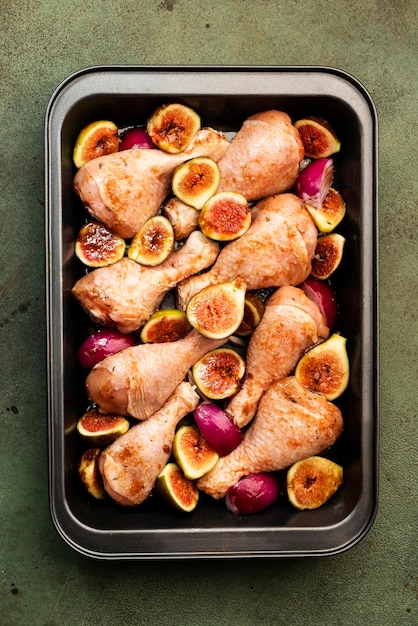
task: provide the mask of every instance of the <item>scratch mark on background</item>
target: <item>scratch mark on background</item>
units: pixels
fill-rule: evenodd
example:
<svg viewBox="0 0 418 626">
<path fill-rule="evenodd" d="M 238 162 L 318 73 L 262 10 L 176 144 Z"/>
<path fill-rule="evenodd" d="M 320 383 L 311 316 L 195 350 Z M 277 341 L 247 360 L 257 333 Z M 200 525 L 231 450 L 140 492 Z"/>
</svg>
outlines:
<svg viewBox="0 0 418 626">
<path fill-rule="evenodd" d="M 6 292 L 10 285 L 11 285 L 22 270 L 27 264 L 37 250 L 38 246 L 37 246 L 32 249 L 30 253 L 25 257 L 17 268 L 1 288 L 0 291 L 0 298 Z"/>
</svg>

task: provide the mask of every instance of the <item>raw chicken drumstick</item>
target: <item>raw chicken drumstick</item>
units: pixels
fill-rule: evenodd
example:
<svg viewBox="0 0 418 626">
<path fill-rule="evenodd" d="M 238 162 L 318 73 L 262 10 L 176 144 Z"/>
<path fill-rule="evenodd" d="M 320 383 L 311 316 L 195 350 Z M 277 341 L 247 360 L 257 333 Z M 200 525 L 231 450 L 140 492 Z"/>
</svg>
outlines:
<svg viewBox="0 0 418 626">
<path fill-rule="evenodd" d="M 219 191 L 235 191 L 241 193 L 249 201 L 259 199 L 289 190 L 293 185 L 298 175 L 301 162 L 304 156 L 304 149 L 298 131 L 292 124 L 289 116 L 285 113 L 274 110 L 270 110 L 253 115 L 246 120 L 218 164 L 221 172 L 221 179 Z"/>
<path fill-rule="evenodd" d="M 311 272 L 311 262 L 315 252 L 318 232 L 302 201 L 292 194 L 280 194 L 260 201 L 252 211 L 252 223 L 248 231 L 239 238 L 226 245 L 221 251 L 212 268 L 205 273 L 183 280 L 178 286 L 178 305 L 180 309 L 185 309 L 190 298 L 207 286 L 232 280 L 238 277 L 246 281 L 248 290 L 287 285 L 296 285 L 302 283 Z"/>
<path fill-rule="evenodd" d="M 243 442 L 228 455 L 220 458 L 212 470 L 198 480 L 198 488 L 215 498 L 223 498 L 229 488 L 235 484 L 243 477 L 252 473 L 278 471 L 286 468 L 299 460 L 319 453 L 335 443 L 343 429 L 343 421 L 341 413 L 337 406 L 327 401 L 325 397 L 311 392 L 303 387 L 292 376 L 274 382 L 262 397 L 257 414 L 244 436 Z"/>
<path fill-rule="evenodd" d="M 182 279 L 210 266 L 218 255 L 219 247 L 215 242 L 208 239 L 198 230 L 191 234 L 182 247 L 175 251 L 160 265 L 153 267 L 145 267 L 126 257 L 112 265 L 94 270 L 87 274 L 77 281 L 72 290 L 73 294 L 93 321 L 102 325 L 114 327 L 124 333 L 130 333 L 140 328 L 157 309 L 166 294 Z"/>
<path fill-rule="evenodd" d="M 188 413 L 195 409 L 199 401 L 199 397 L 188 382 L 181 382 L 163 407 L 145 421 L 134 426 L 126 433 L 113 442 L 100 456 L 99 466 L 103 479 L 105 488 L 109 495 L 121 505 L 137 505 L 143 502 L 149 495 L 159 474 L 162 470 L 170 457 L 176 427 L 179 421 Z"/>
<path fill-rule="evenodd" d="M 129 415 L 139 420 L 146 420 L 164 404 L 177 386 L 186 376 L 190 367 L 206 353 L 226 343 L 227 339 L 217 340 L 208 339 L 194 329 L 184 338 L 175 342 L 142 344 L 127 348 L 104 359 L 93 368 L 86 379 L 86 387 L 88 395 L 92 401 L 97 403 L 102 411 L 122 415 Z"/>
<path fill-rule="evenodd" d="M 229 145 L 227 137 L 212 129 L 201 129 L 196 135 L 189 147 L 183 152 L 176 154 L 170 154 L 158 149 L 132 149 L 96 158 L 85 164 L 77 173 L 74 179 L 74 188 L 89 212 L 122 238 L 131 238 L 137 233 L 146 220 L 157 213 L 161 204 L 170 191 L 172 174 L 176 166 L 189 159 L 199 156 L 207 156 L 218 162 Z"/>
<path fill-rule="evenodd" d="M 274 380 L 283 378 L 292 372 L 304 351 L 322 339 L 329 337 L 329 330 L 317 305 L 307 297 L 302 289 L 286 285 L 274 292 L 267 301 L 265 310 L 260 323 L 254 331 L 249 343 L 246 358 L 246 372 L 243 384 L 240 390 L 232 399 L 226 409 L 238 426 L 242 427 L 249 423 L 256 413 L 258 403 L 262 395 Z"/>
</svg>

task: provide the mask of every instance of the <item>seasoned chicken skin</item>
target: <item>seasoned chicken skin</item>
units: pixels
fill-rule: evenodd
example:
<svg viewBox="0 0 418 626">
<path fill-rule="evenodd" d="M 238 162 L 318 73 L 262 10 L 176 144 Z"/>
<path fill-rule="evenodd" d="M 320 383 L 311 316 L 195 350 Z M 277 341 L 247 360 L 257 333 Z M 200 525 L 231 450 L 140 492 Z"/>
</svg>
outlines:
<svg viewBox="0 0 418 626">
<path fill-rule="evenodd" d="M 170 222 L 173 228 L 174 236 L 176 240 L 182 240 L 189 236 L 192 232 L 198 228 L 198 222 L 200 214 L 200 211 L 183 202 L 176 197 L 171 197 L 162 207 L 162 213 Z"/>
<path fill-rule="evenodd" d="M 199 230 L 191 234 L 182 247 L 173 252 L 162 264 L 152 267 L 143 266 L 125 257 L 115 264 L 92 271 L 78 280 L 73 287 L 72 293 L 93 321 L 105 326 L 116 327 L 120 332 L 129 333 L 138 330 L 157 309 L 165 296 L 180 280 L 205 268 L 212 264 L 218 255 L 219 249 L 218 245 L 204 236 Z"/>
<path fill-rule="evenodd" d="M 301 162 L 304 156 L 303 145 L 297 130 L 292 124 L 290 118 L 286 113 L 274 110 L 270 110 L 253 115 L 245 121 L 218 164 L 221 172 L 221 179 L 219 191 L 236 191 L 245 196 L 248 201 L 257 200 L 289 190 L 293 185 L 298 175 Z"/>
<path fill-rule="evenodd" d="M 126 433 L 114 441 L 100 456 L 99 466 L 103 479 L 105 489 L 114 500 L 123 505 L 137 505 L 142 503 L 149 495 L 159 474 L 169 459 L 172 448 L 176 426 L 183 417 L 195 409 L 199 401 L 199 397 L 188 382 L 182 382 L 178 386 L 163 407 L 145 421 L 134 426 Z"/>
<path fill-rule="evenodd" d="M 189 147 L 183 152 L 176 154 L 170 154 L 158 149 L 133 149 L 119 152 L 94 159 L 85 164 L 77 173 L 74 179 L 74 188 L 89 212 L 122 238 L 131 238 L 137 233 L 146 220 L 156 214 L 170 190 L 172 174 L 176 166 L 189 159 L 199 156 L 207 156 L 218 162 L 230 144 L 225 136 L 215 130 L 207 128 L 198 131 Z"/>
<path fill-rule="evenodd" d="M 185 338 L 174 342 L 149 344 L 142 344 L 127 348 L 106 358 L 95 366 L 88 375 L 86 381 L 87 394 L 92 401 L 97 403 L 102 411 L 124 415 L 129 415 L 139 420 L 146 420 L 164 404 L 177 386 L 186 376 L 190 367 L 206 353 L 226 343 L 227 339 L 214 340 L 204 337 L 193 329 Z"/>
<path fill-rule="evenodd" d="M 227 244 L 221 251 L 212 268 L 204 273 L 181 281 L 178 286 L 178 305 L 180 309 L 185 309 L 191 297 L 208 285 L 229 281 L 237 277 L 245 281 L 249 290 L 262 288 L 301 284 L 311 272 L 311 262 L 315 252 L 318 232 L 302 201 L 292 194 L 277 194 L 259 202 L 252 211 L 252 223 L 248 231 L 239 238 Z"/>
<path fill-rule="evenodd" d="M 228 455 L 220 458 L 213 469 L 197 481 L 198 488 L 215 498 L 223 498 L 229 488 L 235 484 L 243 477 L 252 473 L 278 471 L 286 468 L 299 460 L 319 453 L 335 443 L 343 429 L 343 419 L 339 408 L 320 395 L 311 392 L 300 385 L 295 378 L 291 376 L 274 382 L 262 397 L 256 416 L 246 432 L 242 443 Z"/>
<path fill-rule="evenodd" d="M 246 426 L 255 415 L 260 398 L 273 381 L 288 376 L 293 370 L 304 351 L 322 339 L 329 337 L 329 330 L 317 305 L 307 297 L 302 289 L 291 286 L 285 286 L 274 292 L 267 301 L 264 313 L 260 323 L 253 333 L 249 342 L 246 358 L 246 373 L 242 387 L 230 402 L 226 410 L 239 427 Z"/>
</svg>

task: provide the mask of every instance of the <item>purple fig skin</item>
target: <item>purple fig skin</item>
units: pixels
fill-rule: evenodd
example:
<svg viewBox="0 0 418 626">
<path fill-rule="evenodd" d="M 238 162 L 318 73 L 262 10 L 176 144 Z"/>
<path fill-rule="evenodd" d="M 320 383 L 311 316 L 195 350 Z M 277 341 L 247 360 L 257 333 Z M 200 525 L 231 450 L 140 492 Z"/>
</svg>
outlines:
<svg viewBox="0 0 418 626">
<path fill-rule="evenodd" d="M 228 509 L 236 515 L 246 515 L 256 513 L 266 508 L 275 502 L 278 498 L 280 494 L 280 486 L 278 481 L 273 474 L 260 472 L 262 473 L 252 474 L 242 479 L 235 485 L 229 488 L 227 492 L 225 502 Z"/>
<path fill-rule="evenodd" d="M 194 415 L 197 426 L 206 440 L 216 451 L 221 456 L 227 455 L 241 443 L 243 439 L 243 435 L 241 431 L 232 421 L 226 412 L 216 405 L 210 402 L 203 402 L 194 410 Z"/>
</svg>

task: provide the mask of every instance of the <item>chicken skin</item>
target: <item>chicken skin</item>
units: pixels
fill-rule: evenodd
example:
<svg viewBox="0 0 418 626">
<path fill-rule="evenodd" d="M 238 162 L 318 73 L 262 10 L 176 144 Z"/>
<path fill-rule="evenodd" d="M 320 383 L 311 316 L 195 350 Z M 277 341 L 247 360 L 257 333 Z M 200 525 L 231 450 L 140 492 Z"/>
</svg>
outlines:
<svg viewBox="0 0 418 626">
<path fill-rule="evenodd" d="M 259 202 L 252 211 L 252 223 L 248 231 L 239 238 L 226 245 L 221 251 L 212 268 L 205 273 L 183 280 L 178 286 L 178 308 L 185 310 L 189 300 L 206 286 L 229 281 L 239 277 L 245 281 L 249 290 L 262 288 L 301 284 L 311 272 L 311 262 L 315 252 L 318 232 L 302 201 L 292 194 L 277 194 Z"/>
<path fill-rule="evenodd" d="M 123 238 L 131 238 L 137 233 L 146 220 L 156 214 L 170 190 L 172 173 L 177 166 L 189 159 L 200 156 L 207 156 L 218 162 L 230 144 L 225 136 L 212 129 L 201 129 L 195 136 L 192 142 L 185 151 L 177 154 L 170 154 L 158 149 L 133 149 L 119 152 L 94 159 L 85 164 L 77 173 L 73 182 L 75 190 L 90 213 L 114 232 Z"/>
<path fill-rule="evenodd" d="M 188 382 L 181 382 L 164 405 L 147 420 L 134 426 L 126 433 L 113 442 L 100 456 L 99 467 L 107 493 L 121 505 L 139 505 L 148 497 L 159 474 L 169 459 L 172 448 L 176 426 L 183 417 L 195 409 L 199 401 L 199 396 Z"/>
<path fill-rule="evenodd" d="M 198 480 L 198 488 L 217 499 L 225 496 L 227 490 L 245 476 L 253 473 L 283 470 L 299 460 L 318 454 L 335 443 L 343 429 L 343 419 L 339 408 L 320 395 L 311 392 L 300 385 L 295 378 L 291 376 L 274 382 L 265 393 L 260 402 L 256 417 L 246 432 L 242 443 L 229 454 L 220 458 L 212 470 Z"/>
<path fill-rule="evenodd" d="M 117 328 L 120 332 L 129 333 L 138 330 L 157 309 L 165 296 L 180 280 L 205 268 L 212 264 L 218 255 L 219 249 L 218 245 L 204 236 L 199 230 L 191 234 L 182 247 L 173 252 L 164 262 L 157 266 L 147 267 L 125 257 L 115 264 L 92 271 L 78 280 L 73 287 L 72 293 L 93 321 L 99 324 Z"/>
<path fill-rule="evenodd" d="M 293 185 L 298 175 L 301 162 L 304 156 L 303 145 L 298 132 L 292 124 L 289 116 L 285 113 L 274 110 L 270 110 L 253 115 L 246 120 L 218 164 L 221 172 L 221 179 L 219 191 L 235 191 L 241 193 L 248 201 L 257 200 L 289 190 Z"/>
<path fill-rule="evenodd" d="M 173 228 L 174 236 L 176 240 L 182 240 L 189 236 L 192 232 L 198 228 L 198 224 L 200 213 L 200 211 L 183 202 L 176 197 L 171 197 L 162 207 L 162 213 L 170 222 Z"/>
<path fill-rule="evenodd" d="M 216 340 L 208 339 L 194 329 L 184 338 L 175 342 L 142 344 L 127 348 L 106 358 L 93 367 L 86 380 L 86 388 L 89 398 L 98 404 L 101 411 L 123 415 L 129 415 L 139 420 L 146 420 L 164 404 L 177 386 L 186 376 L 190 367 L 206 353 L 223 345 L 228 339 Z"/>
<path fill-rule="evenodd" d="M 317 305 L 307 297 L 302 289 L 286 285 L 274 292 L 267 301 L 262 319 L 252 335 L 248 346 L 246 358 L 246 373 L 242 387 L 230 402 L 226 410 L 236 424 L 240 427 L 246 426 L 255 415 L 260 398 L 273 381 L 288 376 L 293 370 L 304 351 L 322 339 L 329 337 L 329 330 Z"/>
</svg>

